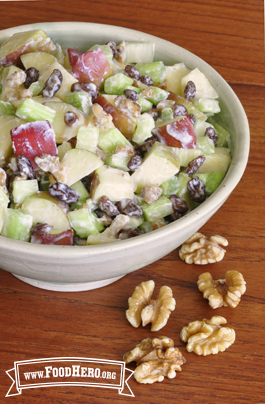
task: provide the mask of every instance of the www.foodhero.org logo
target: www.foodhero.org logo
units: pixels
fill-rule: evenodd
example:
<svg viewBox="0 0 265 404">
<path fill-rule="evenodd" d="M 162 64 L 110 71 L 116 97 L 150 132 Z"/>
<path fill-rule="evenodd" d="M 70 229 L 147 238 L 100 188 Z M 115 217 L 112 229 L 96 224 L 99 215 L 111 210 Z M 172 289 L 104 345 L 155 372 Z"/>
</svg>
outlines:
<svg viewBox="0 0 265 404">
<path fill-rule="evenodd" d="M 11 379 L 13 383 L 5 397 L 22 394 L 23 389 L 43 387 L 64 386 L 74 386 L 95 387 L 117 389 L 120 395 L 134 396 L 127 382 L 133 372 L 125 367 L 125 362 L 100 359 L 82 358 L 69 358 L 61 357 L 59 358 L 45 358 L 37 360 L 22 361 L 14 362 L 14 368 L 7 371 L 6 372 Z"/>
</svg>

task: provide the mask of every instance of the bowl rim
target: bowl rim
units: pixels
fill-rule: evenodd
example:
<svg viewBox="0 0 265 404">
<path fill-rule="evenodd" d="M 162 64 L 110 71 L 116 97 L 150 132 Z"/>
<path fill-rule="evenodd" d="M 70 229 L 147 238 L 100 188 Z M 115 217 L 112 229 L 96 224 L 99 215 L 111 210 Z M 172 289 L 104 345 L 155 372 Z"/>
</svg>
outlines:
<svg viewBox="0 0 265 404">
<path fill-rule="evenodd" d="M 137 37 L 138 40 L 154 42 L 162 47 L 165 45 L 173 48 L 176 54 L 176 64 L 177 62 L 177 51 L 180 50 L 185 57 L 185 63 L 189 64 L 189 61 L 203 69 L 206 68 L 210 70 L 210 77 L 215 83 L 220 83 L 225 90 L 229 95 L 230 102 L 232 101 L 234 109 L 240 114 L 241 120 L 239 124 L 241 131 L 244 135 L 244 141 L 239 143 L 238 147 L 234 152 L 230 166 L 219 188 L 201 205 L 176 221 L 169 224 L 164 227 L 137 237 L 112 243 L 96 245 L 80 246 L 43 245 L 15 240 L 0 236 L 0 250 L 7 252 L 15 249 L 16 253 L 29 254 L 36 256 L 49 253 L 50 258 L 58 258 L 58 255 L 63 255 L 64 259 L 76 256 L 83 257 L 116 252 L 130 248 L 135 248 L 146 241 L 154 243 L 164 235 L 173 236 L 177 228 L 180 232 L 192 223 L 195 218 L 203 217 L 213 207 L 223 203 L 238 184 L 245 171 L 248 160 L 250 145 L 250 134 L 248 120 L 243 107 L 238 97 L 223 77 L 212 67 L 205 61 L 186 49 L 174 43 L 144 32 L 110 24 L 104 24 L 89 22 L 75 22 L 65 21 L 63 22 L 44 22 L 22 25 L 6 29 L 0 31 L 0 43 L 7 37 L 15 33 L 33 29 L 42 29 L 46 32 L 53 30 L 60 32 L 66 30 L 77 31 L 92 29 L 107 29 L 115 31 L 121 38 L 123 32 L 127 35 Z M 233 162 L 236 157 L 240 161 Z M 236 169 L 232 170 L 236 165 Z"/>
</svg>

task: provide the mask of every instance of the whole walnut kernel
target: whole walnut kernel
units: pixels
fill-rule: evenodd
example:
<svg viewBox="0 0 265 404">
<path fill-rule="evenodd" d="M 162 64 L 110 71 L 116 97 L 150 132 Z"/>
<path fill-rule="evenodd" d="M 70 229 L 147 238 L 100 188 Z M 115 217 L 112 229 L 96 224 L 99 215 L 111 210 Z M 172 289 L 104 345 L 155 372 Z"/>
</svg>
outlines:
<svg viewBox="0 0 265 404">
<path fill-rule="evenodd" d="M 165 376 L 169 378 L 174 378 L 176 375 L 176 371 L 182 371 L 181 367 L 186 361 L 179 349 L 174 347 L 174 341 L 171 339 L 163 336 L 158 338 L 149 338 L 142 340 L 140 344 L 137 344 L 135 348 L 123 355 L 123 360 L 126 364 L 132 362 L 138 363 L 134 373 L 135 380 L 140 383 L 151 384 L 158 381 L 163 381 Z"/>
<path fill-rule="evenodd" d="M 226 251 L 220 246 L 228 246 L 228 241 L 223 237 L 218 235 L 207 237 L 202 234 L 197 232 L 187 240 L 182 245 L 179 251 L 179 255 L 182 260 L 189 264 L 204 265 L 210 263 L 214 263 L 222 260 Z"/>
<path fill-rule="evenodd" d="M 228 347 L 234 343 L 235 339 L 235 332 L 233 329 L 226 327 L 222 327 L 222 324 L 226 324 L 227 322 L 225 318 L 220 316 L 213 316 L 210 320 L 204 319 L 201 321 L 196 321 L 189 323 L 189 325 L 183 328 L 180 334 L 180 337 L 183 342 L 187 342 L 186 348 L 188 352 L 193 352 L 199 355 L 208 356 L 206 355 L 214 354 L 225 351 Z"/>
<path fill-rule="evenodd" d="M 157 300 L 151 299 L 155 285 L 154 281 L 150 280 L 151 281 L 143 282 L 137 286 L 132 296 L 128 300 L 129 307 L 126 313 L 126 317 L 133 327 L 140 327 L 141 321 L 143 326 L 152 323 L 151 331 L 157 331 L 165 326 L 171 313 L 175 308 L 176 302 L 173 296 L 171 288 L 165 286 L 161 287 Z"/>
<path fill-rule="evenodd" d="M 245 282 L 242 274 L 235 270 L 231 270 L 226 272 L 225 279 L 221 279 L 214 281 L 210 273 L 204 273 L 199 276 L 197 283 L 199 290 L 203 293 L 203 297 L 209 300 L 209 304 L 213 309 L 218 308 L 224 306 L 228 306 L 234 308 L 240 303 L 241 297 L 246 291 L 246 282 Z"/>
</svg>

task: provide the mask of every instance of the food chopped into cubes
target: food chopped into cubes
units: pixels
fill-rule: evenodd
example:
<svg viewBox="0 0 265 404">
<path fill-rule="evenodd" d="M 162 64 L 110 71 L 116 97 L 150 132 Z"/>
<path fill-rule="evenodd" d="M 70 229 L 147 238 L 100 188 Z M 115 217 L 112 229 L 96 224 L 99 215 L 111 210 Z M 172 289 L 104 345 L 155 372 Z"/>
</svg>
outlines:
<svg viewBox="0 0 265 404">
<path fill-rule="evenodd" d="M 92 44 L 88 42 L 85 49 L 63 48 L 41 30 L 14 33 L 0 48 L 0 129 L 0 235 L 17 240 L 41 244 L 66 245 L 89 245 L 116 242 L 152 231 L 178 220 L 205 201 L 220 185 L 231 163 L 230 135 L 220 119 L 220 107 L 216 88 L 198 68 L 191 69 L 182 62 L 168 67 L 161 61 L 155 59 L 155 44 L 144 42 L 126 42 L 116 43 L 111 40 L 104 44 Z M 60 54 L 55 50 L 61 48 Z"/>
</svg>

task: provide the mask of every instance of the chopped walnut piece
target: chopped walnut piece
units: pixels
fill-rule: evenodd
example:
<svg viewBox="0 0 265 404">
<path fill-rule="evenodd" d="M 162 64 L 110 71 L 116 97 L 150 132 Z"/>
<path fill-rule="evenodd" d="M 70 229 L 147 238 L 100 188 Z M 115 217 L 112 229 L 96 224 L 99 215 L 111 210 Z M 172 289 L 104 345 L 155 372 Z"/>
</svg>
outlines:
<svg viewBox="0 0 265 404">
<path fill-rule="evenodd" d="M 6 81 L 6 85 L 11 88 L 16 88 L 18 87 L 25 82 L 26 78 L 27 77 L 25 72 L 23 71 L 15 71 L 13 74 L 8 77 Z"/>
<path fill-rule="evenodd" d="M 183 342 L 187 342 L 186 348 L 188 352 L 195 352 L 196 354 L 205 356 L 207 355 L 214 354 L 225 351 L 230 345 L 234 343 L 235 339 L 235 332 L 232 328 L 224 327 L 220 326 L 227 323 L 226 318 L 219 316 L 213 316 L 210 320 L 204 319 L 201 321 L 196 321 L 189 323 L 189 325 L 183 328 L 180 334 L 180 337 Z"/>
<path fill-rule="evenodd" d="M 131 157 L 135 155 L 134 150 L 132 145 L 119 145 L 121 146 L 117 146 L 114 152 L 114 154 L 118 154 L 123 155 L 129 157 Z"/>
<path fill-rule="evenodd" d="M 222 260 L 226 251 L 220 246 L 228 246 L 228 241 L 223 237 L 218 235 L 207 237 L 202 234 L 197 232 L 187 240 L 182 245 L 179 251 L 179 255 L 182 260 L 189 264 L 205 265 L 205 264 L 217 262 Z"/>
<path fill-rule="evenodd" d="M 129 221 L 129 217 L 126 215 L 118 214 L 120 215 L 116 216 L 108 228 L 100 234 L 108 237 L 116 237 L 120 230 L 121 230 L 127 225 Z"/>
<path fill-rule="evenodd" d="M 163 336 L 158 338 L 149 338 L 142 340 L 140 344 L 137 344 L 133 350 L 128 352 L 123 355 L 123 359 L 125 363 L 136 362 L 137 366 L 134 373 L 134 376 L 137 382 L 147 384 L 151 384 L 158 381 L 163 381 L 165 376 L 169 378 L 174 378 L 176 375 L 176 371 L 182 371 L 181 366 L 186 361 L 179 349 L 174 347 L 174 343 L 172 339 Z"/>
<path fill-rule="evenodd" d="M 3 189 L 5 193 L 8 193 L 7 188 L 7 175 L 5 170 L 1 168 L 0 169 L 0 185 Z"/>
<path fill-rule="evenodd" d="M 214 281 L 210 273 L 204 273 L 199 276 L 197 283 L 199 290 L 203 293 L 203 297 L 209 300 L 209 304 L 213 309 L 218 308 L 224 306 L 229 306 L 234 308 L 240 303 L 241 297 L 246 291 L 246 282 L 245 282 L 242 274 L 235 270 L 231 270 L 226 272 L 225 279 L 221 279 Z"/>
<path fill-rule="evenodd" d="M 155 230 L 163 227 L 166 226 L 166 222 L 160 219 L 157 220 L 152 222 L 152 229 Z"/>
<path fill-rule="evenodd" d="M 92 106 L 92 111 L 94 115 L 93 118 L 93 122 L 96 127 L 104 126 L 103 127 L 105 132 L 107 129 L 115 127 L 112 121 L 113 118 L 112 117 L 110 114 L 106 113 L 100 105 L 96 103 L 95 102 Z"/>
<path fill-rule="evenodd" d="M 49 172 L 53 175 L 56 180 L 62 182 L 62 183 L 66 182 L 66 172 L 67 166 L 65 162 L 64 163 L 59 161 L 59 157 L 46 154 L 44 154 L 40 157 L 35 157 L 35 162 L 40 168 L 42 170 L 45 172 Z"/>
<path fill-rule="evenodd" d="M 126 46 L 125 41 L 123 41 L 118 45 L 116 47 L 116 51 L 114 57 L 121 63 L 125 63 L 126 57 Z"/>
<path fill-rule="evenodd" d="M 154 202 L 160 197 L 162 193 L 162 189 L 160 187 L 151 185 L 147 185 L 142 189 L 141 196 L 148 204 L 152 204 Z"/>
<path fill-rule="evenodd" d="M 140 116 L 141 114 L 141 106 L 136 102 L 132 101 L 129 99 L 125 98 L 122 96 L 117 96 L 114 101 L 114 103 L 117 109 L 121 111 L 121 112 L 129 117 L 136 118 Z"/>
<path fill-rule="evenodd" d="M 139 327 L 141 320 L 143 326 L 152 323 L 151 331 L 157 331 L 165 326 L 171 313 L 175 308 L 176 302 L 173 296 L 171 288 L 165 286 L 161 287 L 157 300 L 151 299 L 155 285 L 154 281 L 143 282 L 135 288 L 132 296 L 128 300 L 129 307 L 126 313 L 126 317 L 133 327 Z"/>
</svg>

